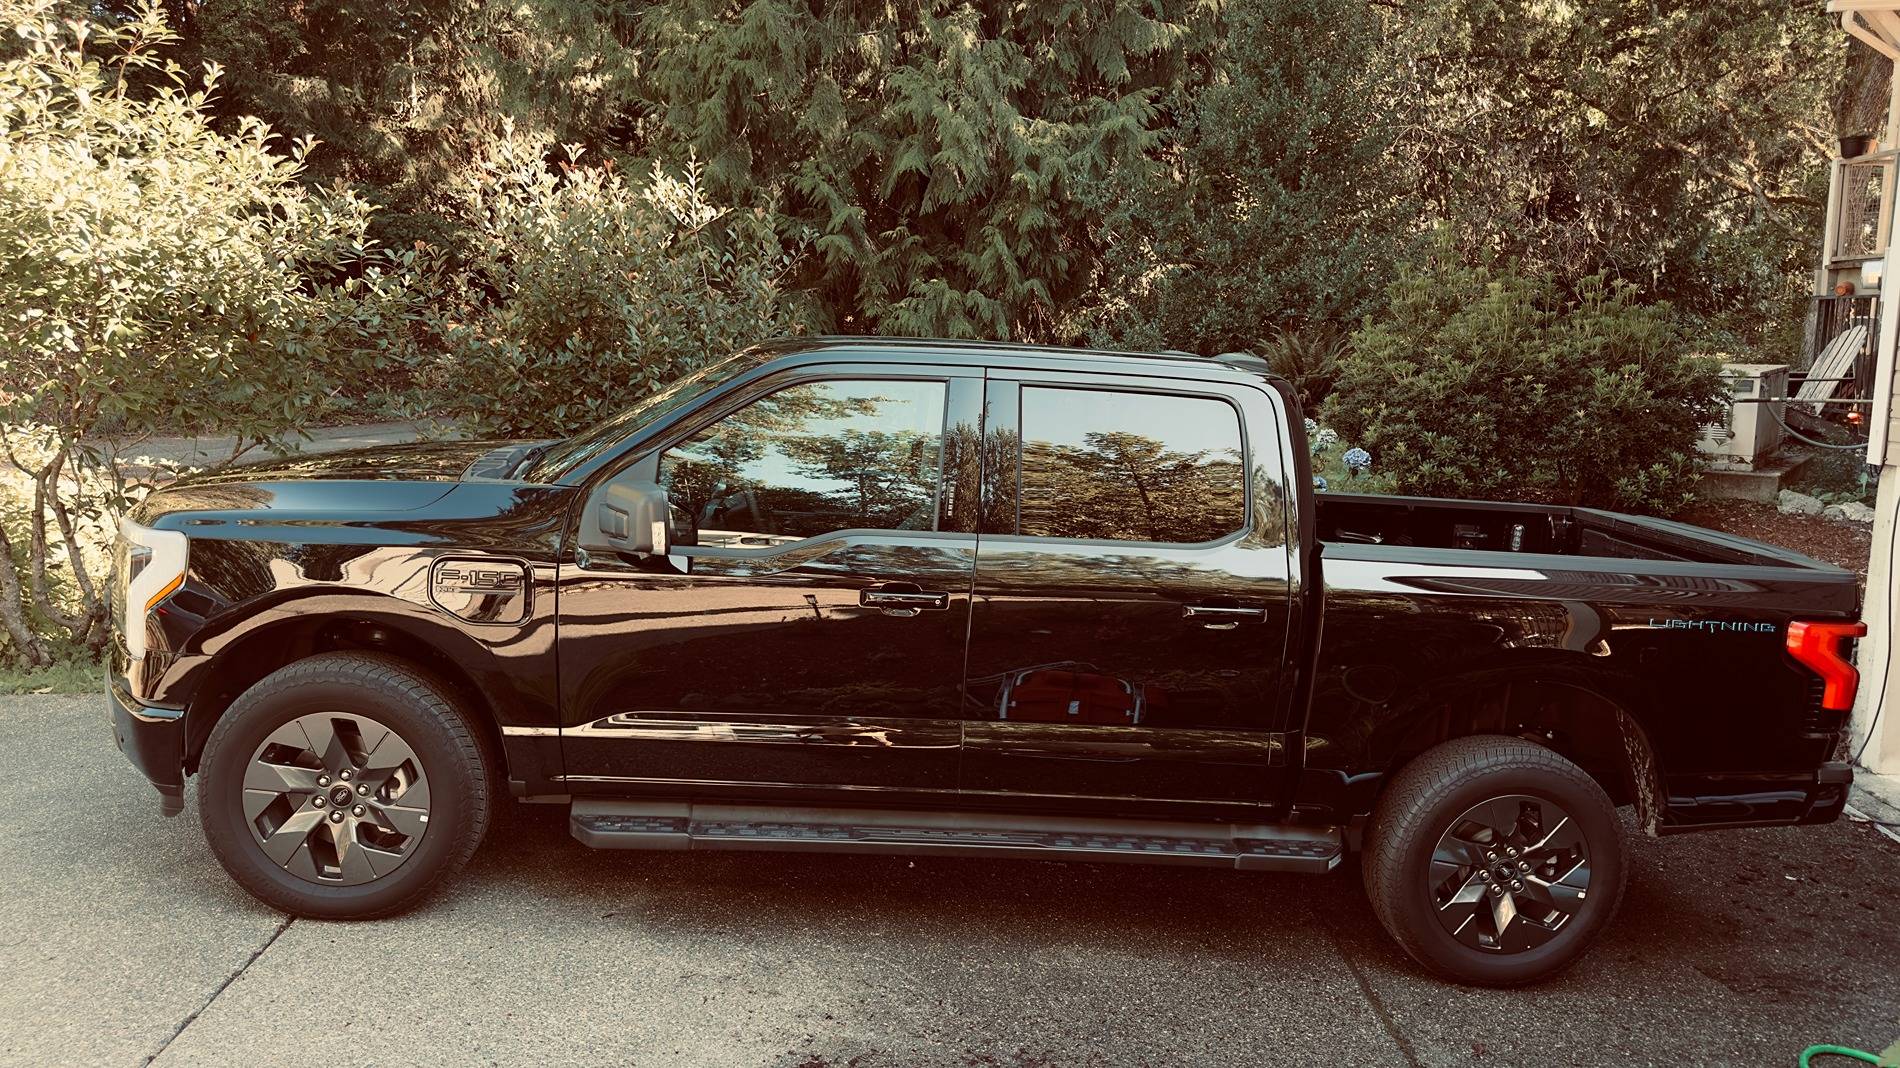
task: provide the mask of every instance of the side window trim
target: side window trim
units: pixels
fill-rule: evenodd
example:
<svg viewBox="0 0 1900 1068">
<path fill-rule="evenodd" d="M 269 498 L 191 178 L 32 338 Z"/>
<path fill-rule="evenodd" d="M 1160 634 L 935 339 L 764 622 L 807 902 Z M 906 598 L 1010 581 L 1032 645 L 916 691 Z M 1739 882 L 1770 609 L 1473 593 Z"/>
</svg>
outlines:
<svg viewBox="0 0 1900 1068">
<path fill-rule="evenodd" d="M 1179 549 L 1214 549 L 1255 536 L 1259 507 L 1253 476 L 1254 465 L 1264 458 L 1258 451 L 1247 407 L 1237 395 L 1239 388 L 1187 379 L 1165 379 L 1142 376 L 1107 376 L 1071 372 L 1043 373 L 1009 369 L 994 369 L 986 384 L 985 424 L 1014 435 L 1013 470 L 1002 472 L 1006 480 L 993 484 L 988 471 L 983 474 L 984 494 L 1006 495 L 1007 502 L 985 500 L 983 534 L 1039 543 Z M 1242 520 L 1235 529 L 1212 539 L 1195 542 L 1144 541 L 1128 539 L 1070 538 L 1022 533 L 1023 461 L 1022 400 L 1025 389 L 1053 389 L 1153 395 L 1220 401 L 1233 411 L 1241 441 Z M 1277 468 L 1282 460 L 1277 450 L 1271 456 Z"/>
</svg>

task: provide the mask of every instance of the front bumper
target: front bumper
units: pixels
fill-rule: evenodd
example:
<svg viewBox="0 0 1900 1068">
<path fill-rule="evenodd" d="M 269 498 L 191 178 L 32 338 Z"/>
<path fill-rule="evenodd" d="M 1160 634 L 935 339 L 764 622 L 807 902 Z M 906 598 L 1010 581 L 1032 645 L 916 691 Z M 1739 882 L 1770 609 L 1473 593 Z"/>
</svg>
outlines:
<svg viewBox="0 0 1900 1068">
<path fill-rule="evenodd" d="M 150 706 L 137 701 L 114 680 L 107 683 L 106 692 L 116 744 L 138 770 L 153 784 L 160 794 L 162 814 L 176 816 L 183 808 L 184 775 L 183 760 L 185 734 L 183 710 Z"/>
</svg>

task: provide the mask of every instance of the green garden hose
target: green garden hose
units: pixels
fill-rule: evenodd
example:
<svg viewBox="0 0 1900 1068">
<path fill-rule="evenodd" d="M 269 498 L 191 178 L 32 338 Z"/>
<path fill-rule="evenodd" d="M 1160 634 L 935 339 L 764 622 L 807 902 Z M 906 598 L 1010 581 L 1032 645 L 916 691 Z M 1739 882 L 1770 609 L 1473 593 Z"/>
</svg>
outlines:
<svg viewBox="0 0 1900 1068">
<path fill-rule="evenodd" d="M 1827 1044 L 1817 1044 L 1807 1048 L 1800 1053 L 1798 1061 L 1798 1068 L 1810 1068 L 1812 1057 L 1830 1055 L 1849 1058 L 1876 1065 L 1880 1062 L 1877 1055 L 1857 1049 Z"/>
</svg>

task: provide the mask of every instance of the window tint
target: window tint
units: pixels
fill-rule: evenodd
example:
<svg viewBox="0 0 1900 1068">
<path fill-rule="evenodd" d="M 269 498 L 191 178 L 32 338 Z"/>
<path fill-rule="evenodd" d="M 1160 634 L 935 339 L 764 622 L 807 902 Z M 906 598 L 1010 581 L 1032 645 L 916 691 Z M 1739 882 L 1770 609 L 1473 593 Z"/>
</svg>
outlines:
<svg viewBox="0 0 1900 1068">
<path fill-rule="evenodd" d="M 659 472 L 671 505 L 696 523 L 701 545 L 769 545 L 851 528 L 933 530 L 941 462 L 945 383 L 924 381 L 832 381 L 787 387 L 736 412 L 663 454 Z"/>
<path fill-rule="evenodd" d="M 1238 412 L 1218 399 L 1103 391 L 1031 387 L 1022 389 L 1022 452 L 1020 532 L 1032 536 L 1187 543 L 1215 540 L 1245 527 L 1242 439 Z"/>
</svg>

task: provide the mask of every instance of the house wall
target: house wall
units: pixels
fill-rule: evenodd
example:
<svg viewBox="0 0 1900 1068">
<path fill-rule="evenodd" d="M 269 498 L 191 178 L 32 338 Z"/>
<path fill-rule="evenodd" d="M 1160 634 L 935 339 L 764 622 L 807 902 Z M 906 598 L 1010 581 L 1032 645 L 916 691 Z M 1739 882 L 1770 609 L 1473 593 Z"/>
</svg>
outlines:
<svg viewBox="0 0 1900 1068">
<path fill-rule="evenodd" d="M 1893 626 L 1900 621 L 1900 611 L 1896 611 L 1894 583 L 1896 532 L 1900 530 L 1900 466 L 1883 466 L 1880 471 L 1868 582 L 1860 616 L 1868 625 L 1868 635 L 1860 642 L 1856 657 L 1863 677 L 1850 728 L 1850 756 L 1859 753 L 1862 766 L 1876 772 L 1900 774 L 1900 647 L 1894 642 Z"/>
</svg>

